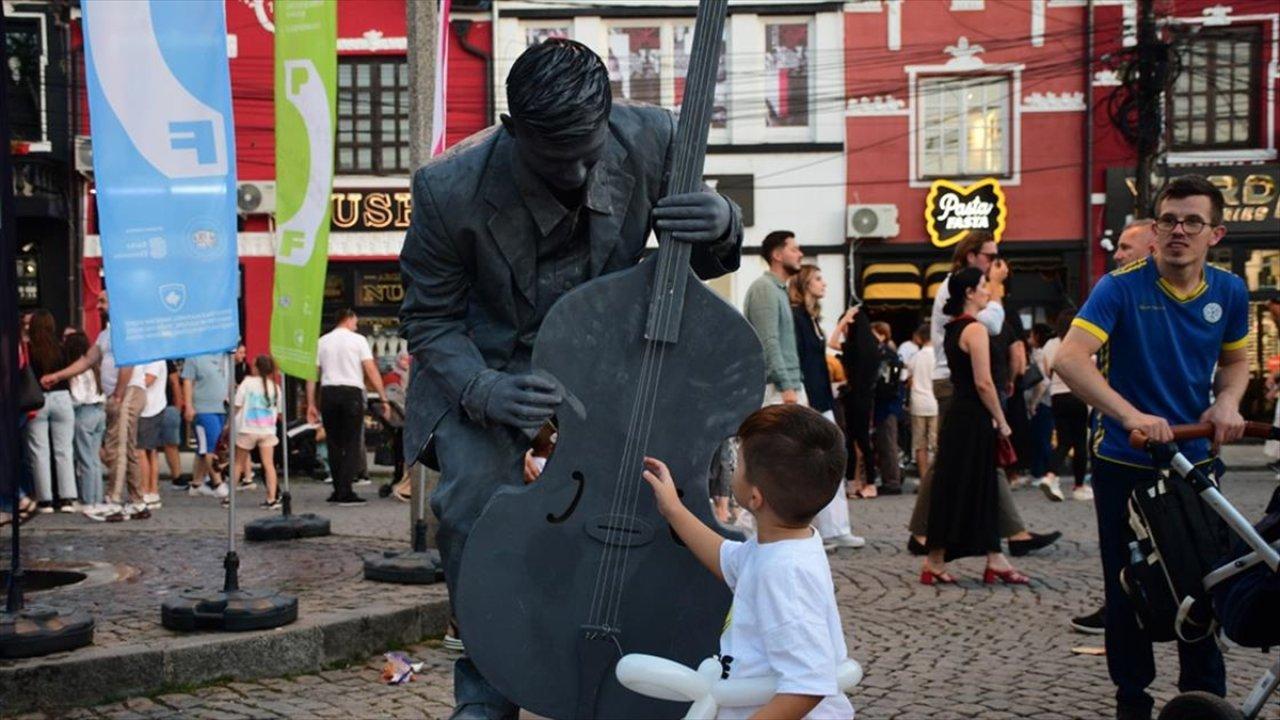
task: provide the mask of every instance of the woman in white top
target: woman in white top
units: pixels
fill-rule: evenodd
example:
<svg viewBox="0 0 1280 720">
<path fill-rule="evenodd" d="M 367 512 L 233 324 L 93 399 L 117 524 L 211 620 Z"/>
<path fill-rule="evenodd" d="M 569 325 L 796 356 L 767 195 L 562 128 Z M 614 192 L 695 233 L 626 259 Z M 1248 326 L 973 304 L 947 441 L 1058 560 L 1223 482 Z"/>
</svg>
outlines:
<svg viewBox="0 0 1280 720">
<path fill-rule="evenodd" d="M 1057 439 L 1057 447 L 1051 468 L 1061 467 L 1069 450 L 1072 454 L 1072 470 L 1074 478 L 1073 499 L 1087 501 L 1093 499 L 1092 489 L 1084 483 L 1088 462 L 1089 409 L 1084 401 L 1076 397 L 1058 373 L 1045 373 L 1050 380 L 1050 392 Z M 1057 324 L 1057 336 L 1046 343 L 1043 352 L 1045 367 L 1051 369 L 1062 338 L 1069 329 L 1076 312 L 1065 310 L 1060 314 Z M 1039 486 L 1051 500 L 1062 501 L 1064 496 L 1055 479 L 1052 483 L 1046 481 Z"/>
<path fill-rule="evenodd" d="M 1054 422 L 1050 390 L 1050 370 L 1045 349 L 1049 343 L 1054 343 L 1054 350 L 1060 344 L 1050 326 L 1044 323 L 1036 323 L 1030 331 L 1029 340 L 1032 349 L 1030 364 L 1038 370 L 1041 376 L 1040 382 L 1025 388 L 1024 395 L 1031 426 L 1031 456 L 1029 460 L 1030 471 L 1039 487 L 1049 483 L 1055 489 L 1058 485 L 1058 480 L 1052 464 Z"/>
<path fill-rule="evenodd" d="M 250 474 L 250 452 L 256 447 L 264 470 L 267 492 L 267 497 L 260 507 L 272 509 L 280 507 L 280 499 L 277 489 L 277 477 L 274 462 L 274 448 L 278 444 L 277 425 L 282 405 L 281 390 L 275 379 L 277 369 L 272 356 L 265 354 L 255 357 L 250 376 L 245 378 L 238 386 L 234 400 L 235 424 L 235 461 L 232 483 Z"/>
<path fill-rule="evenodd" d="M 100 451 L 106 427 L 105 396 L 102 392 L 99 367 L 95 364 L 87 370 L 69 379 L 69 389 L 75 416 L 74 449 L 78 493 L 83 511 L 87 513 L 99 509 L 103 502 L 103 481 Z M 68 360 L 73 361 L 85 355 L 91 346 L 87 336 L 83 331 L 69 328 L 64 336 L 64 347 Z"/>
</svg>

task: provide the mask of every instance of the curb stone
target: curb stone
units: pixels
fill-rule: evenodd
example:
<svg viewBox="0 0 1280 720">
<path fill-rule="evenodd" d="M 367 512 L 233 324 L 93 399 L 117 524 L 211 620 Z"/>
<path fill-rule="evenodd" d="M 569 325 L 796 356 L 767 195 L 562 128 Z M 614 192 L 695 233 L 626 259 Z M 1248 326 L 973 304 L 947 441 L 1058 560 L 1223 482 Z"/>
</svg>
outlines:
<svg viewBox="0 0 1280 720">
<path fill-rule="evenodd" d="M 155 695 L 177 688 L 223 680 L 245 680 L 317 672 L 342 662 L 361 662 L 391 646 L 405 645 L 444 634 L 448 618 L 448 600 L 440 599 L 407 607 L 387 604 L 370 605 L 360 610 L 312 614 L 282 628 L 248 633 L 202 633 L 170 639 L 100 648 L 90 646 L 70 657 L 63 656 L 52 662 L 38 657 L 0 665 L 0 713 L 8 717 L 30 711 L 58 711 L 130 697 Z"/>
</svg>

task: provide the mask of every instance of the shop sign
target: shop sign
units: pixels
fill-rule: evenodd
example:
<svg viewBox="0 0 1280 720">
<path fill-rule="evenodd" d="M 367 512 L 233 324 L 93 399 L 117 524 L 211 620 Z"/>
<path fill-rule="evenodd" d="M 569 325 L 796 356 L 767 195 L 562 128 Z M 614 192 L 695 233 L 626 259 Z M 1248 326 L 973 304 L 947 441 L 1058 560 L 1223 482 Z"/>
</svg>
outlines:
<svg viewBox="0 0 1280 720">
<path fill-rule="evenodd" d="M 401 274 L 396 271 L 373 273 L 360 273 L 357 278 L 357 293 L 355 301 L 355 305 L 360 308 L 385 305 L 398 305 L 403 301 L 404 289 L 401 280 Z"/>
<path fill-rule="evenodd" d="M 1222 191 L 1225 205 L 1223 222 L 1229 233 L 1268 234 L 1274 236 L 1280 233 L 1280 165 L 1220 166 L 1198 166 L 1171 168 L 1171 175 L 1201 174 Z M 1114 233 L 1123 228 L 1132 213 L 1137 188 L 1132 168 L 1110 168 L 1107 172 L 1107 189 L 1106 224 Z"/>
<path fill-rule="evenodd" d="M 334 190 L 331 195 L 332 210 L 331 217 L 331 230 L 337 232 L 392 231 L 404 231 L 409 227 L 412 204 L 412 194 L 408 188 L 343 188 Z"/>
<path fill-rule="evenodd" d="M 398 187 L 394 188 L 335 188 L 331 195 L 331 232 L 405 231 L 409 227 L 412 207 L 412 194 L 409 188 Z M 741 207 L 743 224 L 747 227 L 754 225 L 754 175 L 706 175 L 703 180 L 713 189 L 731 199 Z"/>
<path fill-rule="evenodd" d="M 949 247 L 959 242 L 974 229 L 992 233 L 996 242 L 1000 241 L 1007 224 L 1007 211 L 1006 198 L 996 178 L 986 178 L 965 186 L 943 179 L 934 180 L 926 199 L 925 225 L 933 245 L 937 247 Z"/>
</svg>

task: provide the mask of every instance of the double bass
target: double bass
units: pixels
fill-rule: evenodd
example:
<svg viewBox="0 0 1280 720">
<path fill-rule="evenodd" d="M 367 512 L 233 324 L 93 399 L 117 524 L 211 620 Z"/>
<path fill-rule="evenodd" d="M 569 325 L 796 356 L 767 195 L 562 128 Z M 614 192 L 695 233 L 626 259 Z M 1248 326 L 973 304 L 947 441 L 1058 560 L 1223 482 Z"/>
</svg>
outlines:
<svg viewBox="0 0 1280 720">
<path fill-rule="evenodd" d="M 708 468 L 719 446 L 762 401 L 766 368 L 760 341 L 742 315 L 707 288 L 689 271 L 690 245 L 661 236 L 658 252 L 632 268 L 597 278 L 566 294 L 548 311 L 533 349 L 533 368 L 556 379 L 565 399 L 558 411 L 558 446 L 535 484 L 498 490 L 474 525 L 464 549 L 454 604 L 468 654 L 492 687 L 523 708 L 551 718 L 679 718 L 685 706 L 639 695 L 619 685 L 613 669 L 623 653 L 647 653 L 694 666 L 716 651 L 732 598 L 725 584 L 703 568 L 661 517 L 640 472 L 646 454 L 668 463 L 685 503 L 703 521 L 714 528 L 707 485 Z M 701 0 L 667 193 L 675 194 L 699 190 L 727 0 Z"/>
</svg>

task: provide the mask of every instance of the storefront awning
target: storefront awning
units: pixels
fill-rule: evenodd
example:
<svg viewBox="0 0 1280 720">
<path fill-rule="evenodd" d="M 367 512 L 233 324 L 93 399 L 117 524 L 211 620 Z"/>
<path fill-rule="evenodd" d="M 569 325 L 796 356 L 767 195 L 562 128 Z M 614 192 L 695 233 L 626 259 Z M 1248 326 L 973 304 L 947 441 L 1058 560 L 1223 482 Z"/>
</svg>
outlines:
<svg viewBox="0 0 1280 720">
<path fill-rule="evenodd" d="M 931 300 L 936 297 L 939 287 L 949 273 L 951 268 L 951 262 L 938 262 L 930 264 L 926 269 L 925 274 L 925 285 L 927 298 Z"/>
<path fill-rule="evenodd" d="M 922 299 L 921 277 L 919 269 L 911 263 L 875 263 L 867 266 L 862 273 L 862 299 L 867 302 L 889 302 L 918 301 Z"/>
</svg>

